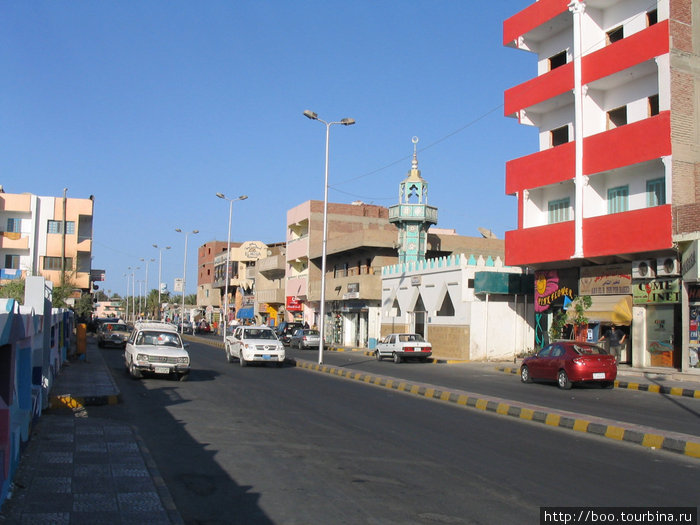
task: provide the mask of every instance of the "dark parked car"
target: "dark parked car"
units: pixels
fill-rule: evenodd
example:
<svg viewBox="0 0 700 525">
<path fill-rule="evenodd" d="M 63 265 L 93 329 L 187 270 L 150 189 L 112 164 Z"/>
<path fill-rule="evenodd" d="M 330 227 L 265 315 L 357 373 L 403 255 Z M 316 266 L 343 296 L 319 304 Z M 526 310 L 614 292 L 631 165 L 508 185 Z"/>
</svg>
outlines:
<svg viewBox="0 0 700 525">
<path fill-rule="evenodd" d="M 296 330 L 304 328 L 303 323 L 299 322 L 282 322 L 276 330 L 275 332 L 279 340 L 282 341 L 283 345 L 289 345 L 292 336 Z"/>
<path fill-rule="evenodd" d="M 617 374 L 617 365 L 615 357 L 599 346 L 592 343 L 569 341 L 559 341 L 550 344 L 534 355 L 524 359 L 520 369 L 521 381 L 527 383 L 537 380 L 556 381 L 559 387 L 563 389 L 570 389 L 573 383 L 597 382 L 606 388 L 612 388 Z"/>
</svg>

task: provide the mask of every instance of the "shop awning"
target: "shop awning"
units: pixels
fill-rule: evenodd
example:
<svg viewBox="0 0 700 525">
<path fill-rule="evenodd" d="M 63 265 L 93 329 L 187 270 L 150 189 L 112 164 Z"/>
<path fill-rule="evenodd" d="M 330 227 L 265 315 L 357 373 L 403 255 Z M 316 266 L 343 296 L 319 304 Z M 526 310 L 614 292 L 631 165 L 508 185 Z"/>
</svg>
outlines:
<svg viewBox="0 0 700 525">
<path fill-rule="evenodd" d="M 590 323 L 613 323 L 619 325 L 630 326 L 632 319 L 632 307 L 633 303 L 632 296 L 628 295 L 608 295 L 604 296 L 591 296 L 592 304 L 590 308 L 586 310 L 585 315 L 588 319 Z M 574 314 L 573 305 L 569 307 L 567 318 L 571 319 Z"/>
<path fill-rule="evenodd" d="M 236 318 L 241 319 L 253 319 L 254 317 L 254 310 L 252 306 L 251 307 L 247 307 L 239 309 L 236 314 Z"/>
</svg>

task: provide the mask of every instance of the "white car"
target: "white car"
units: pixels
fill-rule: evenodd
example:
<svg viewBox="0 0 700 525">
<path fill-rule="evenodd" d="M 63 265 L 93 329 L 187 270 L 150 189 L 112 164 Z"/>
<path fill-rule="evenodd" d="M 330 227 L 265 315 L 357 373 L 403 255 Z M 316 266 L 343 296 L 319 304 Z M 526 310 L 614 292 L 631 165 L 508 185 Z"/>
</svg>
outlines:
<svg viewBox="0 0 700 525">
<path fill-rule="evenodd" d="M 386 357 L 393 358 L 394 363 L 399 363 L 407 357 L 416 358 L 426 361 L 432 354 L 432 348 L 430 343 L 426 341 L 420 334 L 412 333 L 396 333 L 388 335 L 378 343 L 375 352 L 375 356 L 377 360 L 381 360 Z"/>
<path fill-rule="evenodd" d="M 176 327 L 168 323 L 158 322 L 138 322 L 135 326 L 125 346 L 124 355 L 125 366 L 129 374 L 134 378 L 142 378 L 144 373 L 163 376 L 174 377 L 182 381 L 186 380 L 190 371 L 190 357 Z"/>
<path fill-rule="evenodd" d="M 226 337 L 225 351 L 228 362 L 233 362 L 234 359 L 238 359 L 242 368 L 251 362 L 272 362 L 281 367 L 285 359 L 285 350 L 284 346 L 270 327 L 266 326 L 239 326 L 234 329 L 233 334 Z"/>
</svg>

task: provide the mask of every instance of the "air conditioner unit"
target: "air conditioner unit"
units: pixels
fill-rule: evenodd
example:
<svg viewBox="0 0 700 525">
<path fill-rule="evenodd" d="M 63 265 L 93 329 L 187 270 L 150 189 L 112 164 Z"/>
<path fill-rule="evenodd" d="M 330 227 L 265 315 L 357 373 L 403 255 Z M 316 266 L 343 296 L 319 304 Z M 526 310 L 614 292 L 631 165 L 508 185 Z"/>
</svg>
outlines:
<svg viewBox="0 0 700 525">
<path fill-rule="evenodd" d="M 632 277 L 636 279 L 650 279 L 656 277 L 655 266 L 656 260 L 639 260 L 633 262 L 632 269 Z"/>
<path fill-rule="evenodd" d="M 680 265 L 678 259 L 675 257 L 661 257 L 657 259 L 657 276 L 676 276 L 680 274 Z"/>
</svg>

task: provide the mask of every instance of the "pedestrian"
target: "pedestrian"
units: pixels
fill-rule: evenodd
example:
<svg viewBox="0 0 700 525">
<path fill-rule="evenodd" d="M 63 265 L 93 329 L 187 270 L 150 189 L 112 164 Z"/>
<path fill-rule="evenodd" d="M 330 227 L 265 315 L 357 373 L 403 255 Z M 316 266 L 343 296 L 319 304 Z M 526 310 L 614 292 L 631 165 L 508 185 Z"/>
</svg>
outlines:
<svg viewBox="0 0 700 525">
<path fill-rule="evenodd" d="M 305 321 L 303 327 L 305 329 L 309 329 L 309 325 L 308 322 Z"/>
<path fill-rule="evenodd" d="M 608 342 L 610 354 L 615 356 L 617 362 L 619 363 L 620 361 L 622 346 L 626 339 L 626 335 L 617 325 L 613 324 L 604 335 L 599 338 L 598 342 L 605 340 Z"/>
</svg>

